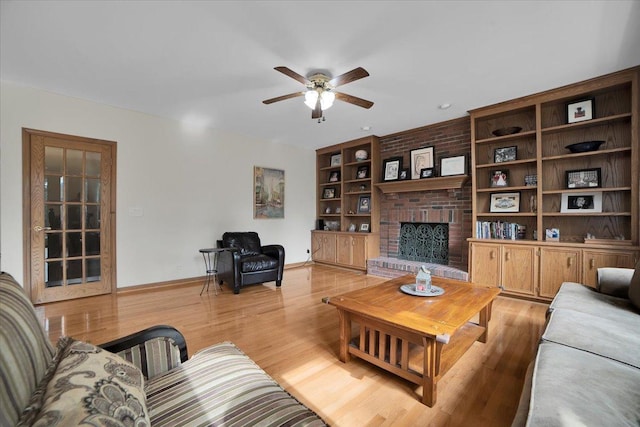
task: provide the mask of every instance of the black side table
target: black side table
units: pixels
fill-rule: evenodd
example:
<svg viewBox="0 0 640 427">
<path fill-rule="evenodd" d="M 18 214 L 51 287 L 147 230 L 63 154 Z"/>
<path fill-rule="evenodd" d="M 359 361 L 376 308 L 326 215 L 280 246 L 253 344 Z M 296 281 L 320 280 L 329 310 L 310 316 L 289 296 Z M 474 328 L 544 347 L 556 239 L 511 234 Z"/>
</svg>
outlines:
<svg viewBox="0 0 640 427">
<path fill-rule="evenodd" d="M 217 295 L 217 291 L 219 286 L 217 282 L 217 267 L 218 257 L 219 253 L 225 251 L 227 248 L 205 248 L 198 251 L 202 253 L 205 264 L 206 274 L 206 278 L 200 293 L 201 296 L 205 289 L 205 287 L 208 293 L 210 283 L 213 282 L 214 285 L 215 295 Z"/>
</svg>

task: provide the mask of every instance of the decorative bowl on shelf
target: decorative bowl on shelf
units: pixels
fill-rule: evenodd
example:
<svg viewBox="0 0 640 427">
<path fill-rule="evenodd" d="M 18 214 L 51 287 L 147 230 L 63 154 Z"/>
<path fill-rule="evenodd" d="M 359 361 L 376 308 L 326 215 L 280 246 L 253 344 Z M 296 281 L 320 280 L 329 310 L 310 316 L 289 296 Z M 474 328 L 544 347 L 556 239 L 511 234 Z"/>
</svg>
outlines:
<svg viewBox="0 0 640 427">
<path fill-rule="evenodd" d="M 362 150 L 357 150 L 355 153 L 355 157 L 356 161 L 362 161 L 367 160 L 368 156 L 368 154 L 366 150 L 364 150 L 360 149 Z"/>
<path fill-rule="evenodd" d="M 601 140 L 595 140 L 593 141 L 586 141 L 578 143 L 571 144 L 564 147 L 573 153 L 580 153 L 594 151 L 598 150 L 599 147 L 607 141 Z"/>
<path fill-rule="evenodd" d="M 493 135 L 498 136 L 504 136 L 519 133 L 522 129 L 523 128 L 516 126 L 512 126 L 514 127 L 509 127 L 497 129 L 493 131 L 492 130 Z"/>
</svg>

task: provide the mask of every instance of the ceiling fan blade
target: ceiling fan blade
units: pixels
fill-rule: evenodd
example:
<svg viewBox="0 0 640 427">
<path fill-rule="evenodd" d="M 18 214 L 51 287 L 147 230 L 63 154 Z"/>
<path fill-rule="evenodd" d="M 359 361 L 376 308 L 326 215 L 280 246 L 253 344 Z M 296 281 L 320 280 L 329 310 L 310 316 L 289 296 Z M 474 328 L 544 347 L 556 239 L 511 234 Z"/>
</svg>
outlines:
<svg viewBox="0 0 640 427">
<path fill-rule="evenodd" d="M 269 104 L 288 99 L 296 97 L 303 96 L 305 92 L 294 92 L 296 93 L 292 93 L 285 95 L 261 101 L 265 104 Z"/>
<path fill-rule="evenodd" d="M 306 85 L 311 82 L 306 78 L 290 69 L 287 67 L 281 66 L 280 66 L 273 68 L 276 70 L 298 81 L 304 85 Z"/>
<path fill-rule="evenodd" d="M 358 67 L 348 72 L 334 78 L 328 83 L 334 87 L 346 84 L 365 77 L 369 76 L 369 74 L 363 67 Z"/>
<path fill-rule="evenodd" d="M 321 104 L 319 96 L 314 109 L 312 112 L 312 119 L 318 119 L 322 117 L 323 113 L 321 108 Z"/>
<path fill-rule="evenodd" d="M 338 92 L 334 92 L 336 97 L 336 99 L 356 105 L 367 109 L 371 108 L 374 104 L 373 102 L 360 98 L 350 95 Z"/>
</svg>

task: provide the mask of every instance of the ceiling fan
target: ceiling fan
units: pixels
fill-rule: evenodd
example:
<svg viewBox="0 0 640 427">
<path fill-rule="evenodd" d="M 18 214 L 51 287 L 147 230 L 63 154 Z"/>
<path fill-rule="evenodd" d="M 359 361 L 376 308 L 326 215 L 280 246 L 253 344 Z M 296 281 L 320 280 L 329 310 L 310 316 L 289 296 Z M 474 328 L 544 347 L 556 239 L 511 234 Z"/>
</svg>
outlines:
<svg viewBox="0 0 640 427">
<path fill-rule="evenodd" d="M 312 119 L 324 120 L 323 111 L 331 107 L 335 99 L 350 103 L 368 109 L 372 107 L 374 103 L 370 101 L 350 95 L 333 91 L 337 87 L 366 77 L 370 75 L 364 68 L 360 67 L 354 69 L 337 77 L 332 78 L 322 73 L 315 73 L 307 77 L 301 75 L 284 66 L 279 66 L 274 69 L 296 80 L 306 86 L 307 90 L 293 93 L 269 99 L 263 101 L 264 105 L 296 97 L 304 96 L 306 105 L 313 110 L 311 115 Z"/>
</svg>

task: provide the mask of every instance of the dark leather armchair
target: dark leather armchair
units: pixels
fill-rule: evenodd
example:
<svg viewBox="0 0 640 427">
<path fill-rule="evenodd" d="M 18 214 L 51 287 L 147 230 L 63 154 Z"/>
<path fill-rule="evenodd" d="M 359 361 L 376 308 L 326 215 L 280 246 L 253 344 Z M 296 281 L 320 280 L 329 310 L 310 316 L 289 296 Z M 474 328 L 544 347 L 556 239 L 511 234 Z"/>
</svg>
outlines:
<svg viewBox="0 0 640 427">
<path fill-rule="evenodd" d="M 238 294 L 242 286 L 266 282 L 275 281 L 277 287 L 281 286 L 283 274 L 285 254 L 283 246 L 279 245 L 261 245 L 260 238 L 256 232 L 225 232 L 216 245 L 220 248 L 228 248 L 228 250 L 221 252 L 218 259 L 218 280 L 221 285 L 224 281 L 232 288 L 234 293 Z"/>
</svg>

